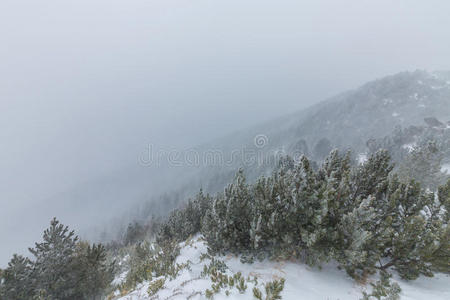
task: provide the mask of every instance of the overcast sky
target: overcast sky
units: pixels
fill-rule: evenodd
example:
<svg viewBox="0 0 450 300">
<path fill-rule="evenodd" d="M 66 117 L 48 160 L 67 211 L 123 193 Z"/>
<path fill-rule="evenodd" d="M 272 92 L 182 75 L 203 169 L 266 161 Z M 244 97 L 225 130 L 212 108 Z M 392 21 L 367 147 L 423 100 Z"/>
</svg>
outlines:
<svg viewBox="0 0 450 300">
<path fill-rule="evenodd" d="M 188 147 L 305 107 L 341 91 L 356 87 L 368 80 L 405 70 L 426 69 L 450 69 L 450 1 L 401 0 L 353 1 L 215 0 L 52 0 L 0 0 L 0 219 L 9 220 L 25 204 L 38 201 L 79 183 L 136 162 L 136 158 L 148 143 L 174 147 Z"/>
</svg>

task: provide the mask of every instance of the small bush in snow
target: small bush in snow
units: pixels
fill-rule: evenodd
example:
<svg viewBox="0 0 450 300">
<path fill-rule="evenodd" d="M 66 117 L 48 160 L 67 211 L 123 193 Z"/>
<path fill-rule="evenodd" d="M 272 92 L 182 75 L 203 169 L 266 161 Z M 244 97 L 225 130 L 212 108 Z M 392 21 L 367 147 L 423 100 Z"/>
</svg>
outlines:
<svg viewBox="0 0 450 300">
<path fill-rule="evenodd" d="M 129 291 L 136 287 L 136 285 L 144 281 L 148 281 L 155 277 L 163 276 L 168 277 L 175 277 L 181 269 L 188 267 L 188 264 L 184 264 L 180 265 L 175 263 L 176 258 L 179 254 L 180 249 L 177 243 L 173 242 L 164 243 L 162 246 L 156 245 L 152 248 L 148 243 L 144 242 L 135 246 L 130 259 L 130 268 L 125 280 L 120 289 L 124 291 Z"/>
<path fill-rule="evenodd" d="M 164 288 L 165 280 L 165 278 L 159 278 L 161 279 L 157 279 L 151 282 L 150 283 L 147 291 L 149 296 L 154 296 L 157 292 L 163 288 Z"/>
<path fill-rule="evenodd" d="M 255 286 L 253 289 L 253 294 L 256 299 L 261 300 L 277 300 L 281 299 L 281 293 L 284 288 L 285 279 L 283 277 L 282 279 L 269 282 L 265 284 L 265 298 L 263 298 L 263 294 L 259 288 Z"/>
<path fill-rule="evenodd" d="M 371 283 L 373 289 L 370 295 L 363 291 L 363 296 L 362 300 L 370 300 L 374 299 L 381 300 L 400 300 L 400 295 L 399 295 L 401 291 L 400 286 L 396 283 L 392 283 L 389 279 L 393 276 L 384 271 L 380 273 L 381 279 L 375 283 L 376 284 Z"/>
<path fill-rule="evenodd" d="M 203 272 L 202 270 L 201 276 L 204 277 L 208 275 L 210 275 L 214 272 L 225 272 L 228 268 L 226 264 L 221 260 L 212 257 L 210 262 L 209 265 L 204 265 Z"/>
</svg>

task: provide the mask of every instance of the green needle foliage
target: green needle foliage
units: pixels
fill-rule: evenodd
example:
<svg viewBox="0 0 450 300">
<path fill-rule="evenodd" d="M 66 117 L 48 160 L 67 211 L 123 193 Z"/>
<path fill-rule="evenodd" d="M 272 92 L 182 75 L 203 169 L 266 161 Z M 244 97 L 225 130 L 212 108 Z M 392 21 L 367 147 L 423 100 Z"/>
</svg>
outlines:
<svg viewBox="0 0 450 300">
<path fill-rule="evenodd" d="M 68 227 L 60 224 L 58 220 L 52 219 L 49 229 L 44 230 L 43 241 L 35 244 L 35 248 L 29 248 L 34 259 L 28 259 L 15 254 L 2 274 L 0 282 L 0 299 L 80 299 L 100 299 L 113 279 L 114 269 L 114 263 L 107 263 L 106 251 L 103 245 L 89 244 L 85 242 L 80 242 L 74 231 L 69 231 Z"/>
<path fill-rule="evenodd" d="M 199 194 L 194 202 L 172 215 L 196 215 L 202 222 L 201 231 L 207 242 L 211 253 L 231 253 L 242 255 L 243 261 L 251 262 L 255 258 L 287 259 L 294 258 L 299 259 L 311 265 L 318 265 L 333 258 L 354 278 L 362 278 L 379 270 L 386 271 L 393 268 L 405 279 L 415 279 L 420 275 L 431 276 L 435 270 L 449 272 L 449 226 L 450 181 L 435 192 L 423 188 L 414 180 L 405 181 L 395 174 L 388 152 L 381 150 L 371 155 L 364 164 L 352 166 L 350 153 L 341 154 L 333 149 L 321 166 L 315 167 L 304 155 L 297 163 L 288 157 L 281 161 L 280 168 L 269 177 L 262 177 L 253 184 L 247 183 L 243 171 L 239 171 L 233 181 L 223 192 L 212 197 Z M 160 237 L 175 236 L 166 233 L 177 232 L 178 228 L 190 228 L 191 221 L 185 217 L 176 219 L 172 217 L 163 227 Z M 192 229 L 188 235 L 196 234 L 199 229 Z"/>
</svg>

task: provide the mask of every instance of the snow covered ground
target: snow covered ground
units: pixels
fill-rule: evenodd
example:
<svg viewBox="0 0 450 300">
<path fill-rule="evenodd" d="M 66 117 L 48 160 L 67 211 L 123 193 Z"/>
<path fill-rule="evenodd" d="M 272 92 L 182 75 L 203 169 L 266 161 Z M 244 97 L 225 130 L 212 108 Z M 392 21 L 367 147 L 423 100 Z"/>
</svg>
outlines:
<svg viewBox="0 0 450 300">
<path fill-rule="evenodd" d="M 283 299 L 290 300 L 327 300 L 360 299 L 364 290 L 369 287 L 357 283 L 343 272 L 337 269 L 335 265 L 331 264 L 324 266 L 321 270 L 294 262 L 285 262 L 281 263 L 267 261 L 250 264 L 242 264 L 238 258 L 231 256 L 221 257 L 228 267 L 227 273 L 231 275 L 240 272 L 246 277 L 258 277 L 257 285 L 262 292 L 264 283 L 276 279 L 285 278 L 285 287 L 281 294 Z M 145 282 L 137 287 L 134 291 L 118 299 L 123 300 L 152 299 L 206 299 L 204 293 L 206 289 L 211 289 L 212 280 L 200 276 L 204 266 L 209 264 L 209 259 L 201 261 L 200 256 L 208 251 L 201 237 L 196 237 L 193 242 L 180 244 L 182 248 L 180 255 L 177 259 L 178 263 L 192 262 L 190 270 L 185 269 L 174 279 L 170 281 L 167 279 L 162 290 L 151 297 L 146 293 L 150 282 Z M 394 278 L 402 288 L 401 299 L 414 300 L 428 299 L 439 300 L 450 299 L 450 276 L 439 274 L 432 278 L 421 277 L 417 280 L 409 282 Z M 242 294 L 235 288 L 230 290 L 227 297 L 224 289 L 213 297 L 217 300 L 233 299 L 246 300 L 254 299 L 252 290 L 255 283 L 247 283 L 249 288 Z"/>
<path fill-rule="evenodd" d="M 368 154 L 366 153 L 360 153 L 357 158 L 359 164 L 364 164 L 368 159 Z"/>
</svg>

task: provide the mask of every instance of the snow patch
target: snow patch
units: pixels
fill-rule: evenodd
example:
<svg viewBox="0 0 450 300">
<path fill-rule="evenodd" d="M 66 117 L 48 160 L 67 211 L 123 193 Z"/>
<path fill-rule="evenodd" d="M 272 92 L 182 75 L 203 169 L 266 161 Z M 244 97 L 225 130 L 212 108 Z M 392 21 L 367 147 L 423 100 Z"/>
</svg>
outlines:
<svg viewBox="0 0 450 300">
<path fill-rule="evenodd" d="M 127 271 L 125 271 L 116 276 L 112 282 L 112 285 L 119 285 L 123 283 L 125 281 L 127 273 L 129 272 Z"/>
<path fill-rule="evenodd" d="M 410 144 L 406 144 L 402 145 L 402 148 L 407 150 L 409 152 L 413 151 L 416 146 L 416 143 L 408 143 Z"/>
<path fill-rule="evenodd" d="M 450 164 L 444 164 L 443 166 L 442 164 L 441 171 L 442 172 L 450 175 Z"/>
<path fill-rule="evenodd" d="M 357 159 L 359 164 L 362 164 L 366 162 L 368 158 L 367 153 L 361 153 L 359 154 Z"/>
</svg>

